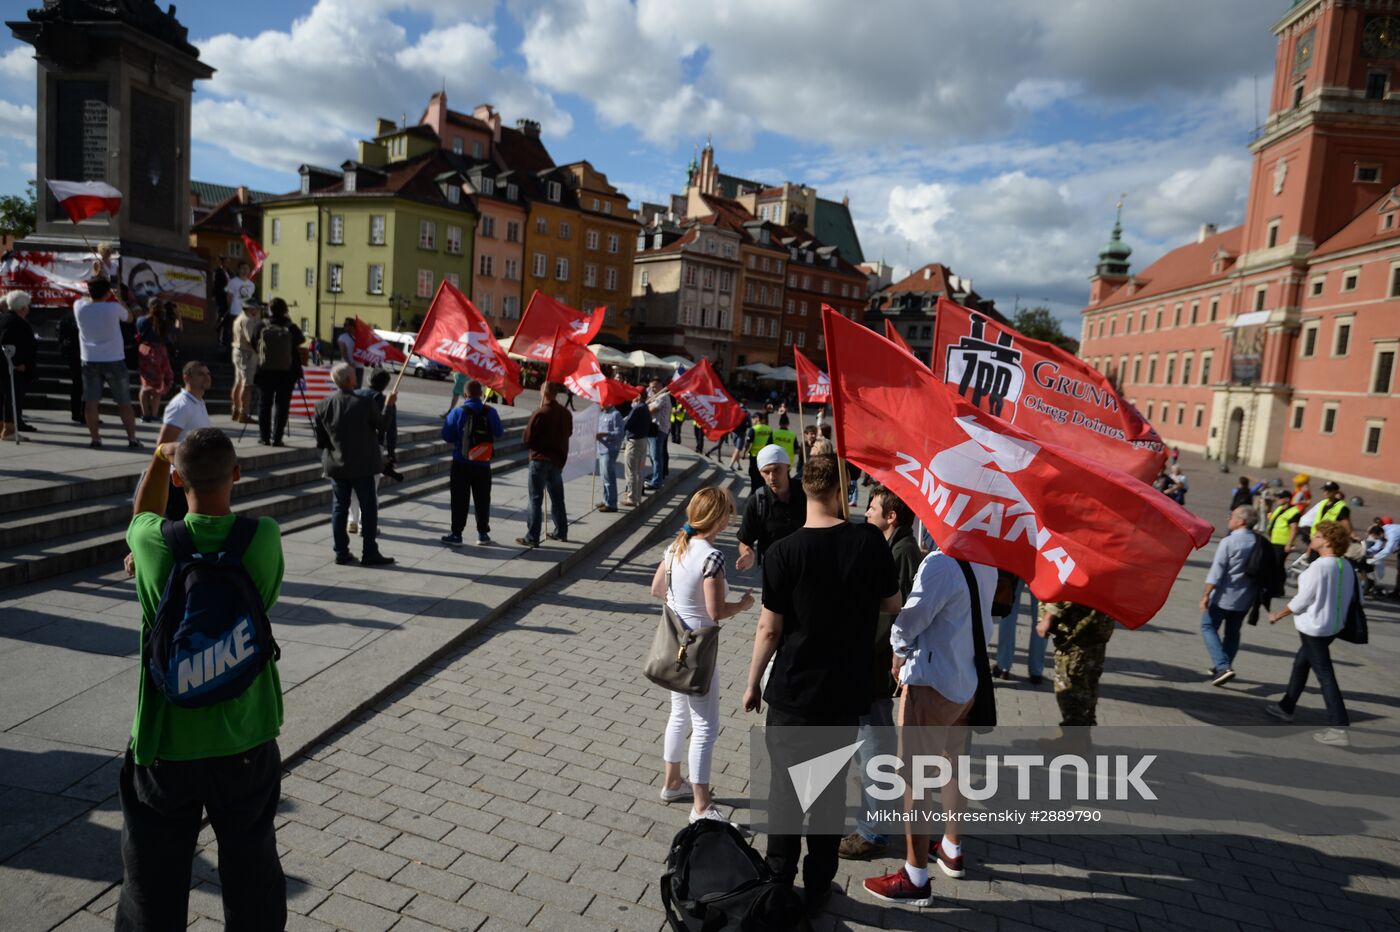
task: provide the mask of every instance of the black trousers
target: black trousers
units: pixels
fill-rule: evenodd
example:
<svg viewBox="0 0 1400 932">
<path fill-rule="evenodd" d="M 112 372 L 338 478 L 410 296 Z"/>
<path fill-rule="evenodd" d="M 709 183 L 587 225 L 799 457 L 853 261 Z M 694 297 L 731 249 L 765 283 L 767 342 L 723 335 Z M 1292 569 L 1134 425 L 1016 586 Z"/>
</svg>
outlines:
<svg viewBox="0 0 1400 932">
<path fill-rule="evenodd" d="M 280 796 L 281 757 L 274 740 L 241 754 L 193 761 L 158 761 L 150 766 L 137 766 L 129 749 L 119 779 L 124 877 L 115 924 L 116 932 L 162 932 L 186 929 L 193 855 L 205 811 L 217 838 L 218 862 L 226 930 L 283 930 L 286 920 L 286 885 L 275 842 L 274 819 Z"/>
<path fill-rule="evenodd" d="M 800 818 L 801 809 L 787 768 L 810 756 L 801 748 L 795 756 L 792 741 L 785 742 L 769 733 L 768 750 L 773 772 L 770 778 L 770 809 L 772 813 L 785 813 L 784 824 Z M 822 835 L 806 834 L 807 856 L 802 862 L 803 884 L 805 890 L 820 891 L 829 888 L 837 871 L 840 834 Z M 790 885 L 795 882 L 802 845 L 803 835 L 769 835 L 766 861 L 780 881 Z M 835 720 L 830 715 L 813 717 L 768 705 L 766 726 L 820 726 L 849 728 L 849 737 L 842 741 L 848 745 L 856 740 L 858 716 Z M 808 810 L 807 817 L 835 824 L 844 819 L 846 776 L 849 762 Z"/>
<path fill-rule="evenodd" d="M 260 371 L 255 375 L 255 381 L 260 389 L 259 422 L 260 439 L 266 443 L 269 439 L 280 442 L 283 438 L 288 419 L 292 393 L 297 380 L 294 371 Z"/>
<path fill-rule="evenodd" d="M 1306 686 L 1310 671 L 1315 674 L 1325 703 L 1328 725 L 1336 727 L 1349 726 L 1349 718 L 1330 657 L 1330 643 L 1334 640 L 1334 636 L 1316 637 L 1300 633 L 1300 647 L 1295 657 L 1290 680 L 1285 694 L 1278 704 L 1286 711 L 1293 712 Z"/>
<path fill-rule="evenodd" d="M 492 478 L 489 464 L 471 465 L 453 459 L 450 476 L 451 520 L 451 532 L 459 536 L 465 528 L 472 501 L 476 503 L 476 525 L 479 536 L 489 536 L 490 505 Z"/>
</svg>

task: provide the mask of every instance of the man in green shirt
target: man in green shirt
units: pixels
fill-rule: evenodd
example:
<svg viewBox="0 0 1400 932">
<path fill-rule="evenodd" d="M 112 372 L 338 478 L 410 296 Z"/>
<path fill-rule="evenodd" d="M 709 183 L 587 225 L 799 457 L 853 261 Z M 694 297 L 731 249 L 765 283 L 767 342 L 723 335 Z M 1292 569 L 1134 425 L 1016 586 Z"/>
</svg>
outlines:
<svg viewBox="0 0 1400 932">
<path fill-rule="evenodd" d="M 175 560 L 160 533 L 171 479 L 185 495 L 189 512 L 183 520 L 199 552 L 217 552 L 235 523 L 229 499 L 240 472 L 232 442 L 220 429 L 202 428 L 187 432 L 179 443 L 159 443 L 138 489 L 126 540 L 134 559 L 136 589 L 142 612 L 142 660 L 131 740 L 120 776 L 124 878 L 115 926 L 118 931 L 185 928 L 193 855 L 203 815 L 206 811 L 217 840 L 226 929 L 282 929 L 286 919 L 286 887 L 275 844 L 274 819 L 280 795 L 280 756 L 276 741 L 284 715 L 276 661 L 272 660 L 239 696 L 201 708 L 176 707 L 154 686 L 146 669 L 147 639 Z M 279 528 L 274 520 L 262 517 L 242 560 L 268 611 L 277 601 L 284 570 Z"/>
</svg>

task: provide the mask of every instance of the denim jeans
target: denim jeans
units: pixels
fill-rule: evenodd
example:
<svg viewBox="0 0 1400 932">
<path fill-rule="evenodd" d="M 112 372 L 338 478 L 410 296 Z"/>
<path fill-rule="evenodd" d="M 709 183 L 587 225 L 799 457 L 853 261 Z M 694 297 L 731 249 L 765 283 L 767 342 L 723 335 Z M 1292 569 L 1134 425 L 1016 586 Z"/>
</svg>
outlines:
<svg viewBox="0 0 1400 932">
<path fill-rule="evenodd" d="M 1212 604 L 1202 616 L 1201 623 L 1201 633 L 1214 670 L 1218 672 L 1226 668 L 1231 668 L 1239 648 L 1242 624 L 1247 613 L 1243 610 L 1237 611 L 1226 611 Z M 1223 640 L 1218 630 L 1223 622 L 1225 629 Z"/>
<path fill-rule="evenodd" d="M 541 534 L 543 499 L 547 489 L 550 500 L 551 515 L 555 537 L 566 539 L 568 523 L 565 508 L 561 466 L 542 460 L 530 460 L 528 470 L 528 499 L 526 539 L 535 543 L 539 542 Z"/>
<path fill-rule="evenodd" d="M 646 481 L 647 485 L 653 487 L 661 485 L 665 477 L 666 465 L 666 458 L 667 436 L 663 433 L 649 439 L 649 453 L 652 463 L 652 470 Z"/>
<path fill-rule="evenodd" d="M 872 704 L 868 714 L 859 718 L 857 739 L 863 742 L 857 752 L 858 768 L 857 772 L 862 784 L 862 795 L 861 810 L 856 819 L 857 831 L 865 841 L 882 846 L 889 844 L 889 837 L 876 831 L 865 817 L 867 811 L 887 808 L 888 804 L 874 800 L 866 793 L 863 775 L 867 773 L 869 761 L 877 755 L 897 753 L 896 742 L 894 738 L 894 698 L 877 698 Z"/>
<path fill-rule="evenodd" d="M 333 544 L 336 555 L 349 554 L 350 544 L 347 527 L 351 494 L 355 496 L 359 503 L 361 513 L 360 532 L 362 539 L 362 555 L 367 556 L 377 555 L 377 476 L 367 476 L 359 478 L 346 480 L 331 480 L 333 489 L 332 518 Z"/>
<path fill-rule="evenodd" d="M 617 505 L 617 484 L 616 469 L 618 453 L 610 450 L 597 455 L 597 467 L 602 485 L 602 495 L 603 503 L 606 507 L 615 509 Z"/>
<path fill-rule="evenodd" d="M 1315 673 L 1326 707 L 1328 725 L 1335 727 L 1349 726 L 1349 718 L 1330 657 L 1330 644 L 1335 638 L 1331 636 L 1321 637 L 1300 634 L 1300 647 L 1296 655 L 1287 691 L 1278 704 L 1286 711 L 1293 712 L 1306 684 L 1310 672 Z"/>
<path fill-rule="evenodd" d="M 1014 663 L 1017 621 L 1020 613 L 1020 603 L 1022 590 L 1027 588 L 1023 581 L 1018 580 L 1012 598 L 1012 607 L 1009 614 L 998 621 L 998 640 L 996 652 L 996 664 L 1001 670 L 1010 671 Z M 1030 676 L 1043 676 L 1047 639 L 1037 634 L 1035 628 L 1038 618 L 1038 600 L 1027 590 L 1030 606 L 1030 638 L 1028 646 L 1027 668 Z"/>
</svg>

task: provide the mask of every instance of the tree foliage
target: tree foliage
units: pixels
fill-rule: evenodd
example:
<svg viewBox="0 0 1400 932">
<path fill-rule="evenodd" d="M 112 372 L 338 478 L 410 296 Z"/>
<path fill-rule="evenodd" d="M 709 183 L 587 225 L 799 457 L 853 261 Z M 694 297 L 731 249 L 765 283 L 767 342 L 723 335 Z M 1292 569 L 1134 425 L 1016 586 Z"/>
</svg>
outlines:
<svg viewBox="0 0 1400 932">
<path fill-rule="evenodd" d="M 0 196 L 0 234 L 12 236 L 17 240 L 25 238 L 34 231 L 36 223 L 36 188 L 34 180 L 29 180 L 25 195 L 8 195 Z"/>
<path fill-rule="evenodd" d="M 1078 341 L 1066 335 L 1063 331 L 1059 321 L 1045 305 L 1020 309 L 1015 315 L 1012 325 L 1018 332 L 1030 338 L 1053 344 L 1071 352 L 1077 351 Z"/>
</svg>

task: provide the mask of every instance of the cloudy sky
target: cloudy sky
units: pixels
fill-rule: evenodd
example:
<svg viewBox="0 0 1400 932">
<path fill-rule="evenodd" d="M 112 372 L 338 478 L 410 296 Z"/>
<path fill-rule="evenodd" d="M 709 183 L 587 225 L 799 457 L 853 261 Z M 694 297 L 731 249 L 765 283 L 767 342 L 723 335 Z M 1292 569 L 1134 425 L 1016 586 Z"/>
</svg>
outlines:
<svg viewBox="0 0 1400 932">
<path fill-rule="evenodd" d="M 722 171 L 765 181 L 810 183 L 831 198 L 849 197 L 867 259 L 883 258 L 902 269 L 934 260 L 946 263 L 1005 308 L 1046 300 L 1068 321 L 1083 303 L 1096 254 L 1112 225 L 1114 202 L 1126 193 L 1125 226 L 1137 270 L 1207 222 L 1231 224 L 1241 217 L 1250 166 L 1247 142 L 1273 78 L 1273 22 L 1288 9 L 1289 0 L 1175 0 L 1171 3 L 1115 0 L 880 0 L 859 5 L 841 0 L 634 0 L 243 0 L 179 5 L 181 18 L 217 75 L 198 86 L 193 113 L 193 172 L 196 179 L 290 191 L 300 162 L 338 165 L 380 117 L 417 119 L 430 93 L 444 85 L 455 110 L 492 101 L 509 123 L 522 116 L 539 120 L 556 162 L 588 158 L 637 203 L 680 190 L 687 160 L 710 133 Z M 18 192 L 34 174 L 34 66 L 28 49 L 6 36 L 0 60 L 0 193 Z"/>
</svg>

